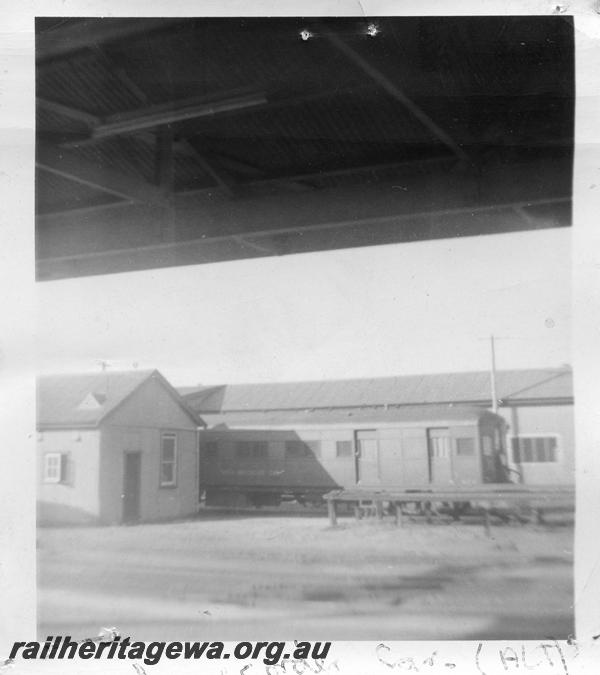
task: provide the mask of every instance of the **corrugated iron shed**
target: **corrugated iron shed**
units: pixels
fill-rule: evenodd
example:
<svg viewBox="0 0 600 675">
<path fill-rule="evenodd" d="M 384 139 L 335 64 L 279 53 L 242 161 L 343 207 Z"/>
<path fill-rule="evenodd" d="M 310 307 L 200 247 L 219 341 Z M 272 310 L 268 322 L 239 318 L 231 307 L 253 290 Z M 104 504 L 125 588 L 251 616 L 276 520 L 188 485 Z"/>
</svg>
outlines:
<svg viewBox="0 0 600 675">
<path fill-rule="evenodd" d="M 37 184 L 36 207 L 38 278 L 44 279 L 445 237 L 570 225 L 574 104 L 574 31 L 571 17 L 378 17 L 375 21 L 362 16 L 335 18 L 37 18 L 36 23 Z M 300 39 L 303 30 L 311 32 L 310 40 Z"/>
<path fill-rule="evenodd" d="M 194 409 L 203 413 L 211 412 L 293 410 L 320 408 L 351 408 L 443 403 L 469 403 L 489 405 L 491 388 L 489 371 L 476 372 L 450 373 L 327 381 L 245 384 L 203 388 L 191 392 L 187 390 L 185 396 Z M 499 371 L 496 378 L 498 398 L 506 404 L 528 401 L 573 401 L 572 373 L 570 368 L 554 369 L 535 369 Z"/>
</svg>

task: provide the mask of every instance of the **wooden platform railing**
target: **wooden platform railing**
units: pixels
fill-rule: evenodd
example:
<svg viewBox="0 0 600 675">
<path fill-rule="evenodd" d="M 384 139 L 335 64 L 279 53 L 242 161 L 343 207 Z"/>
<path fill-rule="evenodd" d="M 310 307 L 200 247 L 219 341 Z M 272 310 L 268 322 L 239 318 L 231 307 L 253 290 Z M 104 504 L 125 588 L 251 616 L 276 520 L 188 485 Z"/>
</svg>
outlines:
<svg viewBox="0 0 600 675">
<path fill-rule="evenodd" d="M 458 513 L 460 505 L 468 503 L 483 515 L 485 532 L 490 537 L 490 516 L 495 510 L 528 508 L 535 512 L 537 520 L 541 520 L 542 509 L 574 509 L 575 495 L 575 487 L 570 485 L 543 485 L 529 486 L 514 484 L 481 484 L 468 486 L 417 486 L 408 488 L 383 490 L 355 487 L 357 488 L 334 490 L 323 496 L 327 502 L 329 520 L 332 527 L 337 526 L 337 505 L 341 503 L 354 504 L 356 516 L 360 516 L 365 503 L 370 503 L 378 520 L 384 519 L 384 503 L 393 515 L 397 524 L 402 524 L 403 507 L 408 504 L 418 504 L 425 507 L 423 512 L 430 517 L 433 512 L 432 505 L 442 503 L 447 505 Z"/>
</svg>

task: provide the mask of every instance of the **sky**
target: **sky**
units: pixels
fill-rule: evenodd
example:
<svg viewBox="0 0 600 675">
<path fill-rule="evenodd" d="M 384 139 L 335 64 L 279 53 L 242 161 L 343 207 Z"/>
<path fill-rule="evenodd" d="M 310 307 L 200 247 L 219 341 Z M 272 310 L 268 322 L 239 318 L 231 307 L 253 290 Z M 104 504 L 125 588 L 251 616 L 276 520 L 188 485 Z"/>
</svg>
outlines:
<svg viewBox="0 0 600 675">
<path fill-rule="evenodd" d="M 112 369 L 157 368 L 176 386 L 205 384 L 350 378 L 488 369 L 490 365 L 489 334 L 497 335 L 496 356 L 498 369 L 558 366 L 570 362 L 571 284 L 570 229 L 555 229 L 378 246 L 44 282 L 37 283 L 37 371 L 42 373 L 98 370 L 103 359 Z"/>
</svg>

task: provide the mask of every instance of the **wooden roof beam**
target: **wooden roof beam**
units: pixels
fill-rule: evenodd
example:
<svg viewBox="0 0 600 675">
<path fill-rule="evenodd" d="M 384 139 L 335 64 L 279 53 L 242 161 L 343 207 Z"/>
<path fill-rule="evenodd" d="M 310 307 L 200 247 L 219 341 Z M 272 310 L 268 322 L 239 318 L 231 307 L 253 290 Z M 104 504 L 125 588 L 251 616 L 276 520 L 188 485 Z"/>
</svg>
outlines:
<svg viewBox="0 0 600 675">
<path fill-rule="evenodd" d="M 224 170 L 211 158 L 197 150 L 195 146 L 186 139 L 175 140 L 171 131 L 170 140 L 171 165 L 173 161 L 172 155 L 175 148 L 184 152 L 198 162 L 201 166 L 215 181 L 217 186 L 229 194 L 233 194 L 233 188 L 234 182 L 230 175 Z M 126 89 L 136 96 L 142 105 L 146 107 L 152 105 L 147 95 L 127 73 L 125 67 L 114 60 L 98 45 L 94 45 L 90 48 L 112 73 L 122 82 Z M 164 132 L 165 126 L 163 125 L 157 131 L 159 138 Z M 137 132 L 138 139 L 142 136 L 144 132 Z M 171 180 L 171 191 L 175 181 Z M 175 168 L 171 166 L 172 174 Z"/>
<path fill-rule="evenodd" d="M 407 168 L 413 169 L 417 166 L 423 166 L 434 165 L 442 163 L 457 163 L 456 158 L 452 155 L 438 155 L 433 157 L 402 159 L 395 161 L 377 164 L 365 164 L 337 169 L 329 169 L 298 174 L 291 174 L 286 176 L 258 178 L 248 182 L 248 185 L 258 185 L 270 183 L 297 182 L 339 177 L 356 174 L 398 169 Z"/>
<path fill-rule="evenodd" d="M 37 277 L 39 281 L 116 272 L 205 263 L 291 253 L 369 245 L 366 241 L 377 244 L 377 228 L 393 222 L 398 234 L 395 243 L 425 240 L 457 235 L 449 229 L 433 235 L 427 219 L 440 216 L 465 214 L 466 230 L 459 236 L 471 236 L 484 233 L 478 228 L 488 228 L 488 215 L 498 210 L 506 211 L 512 208 L 527 207 L 541 203 L 550 205 L 563 203 L 570 198 L 558 198 L 554 200 L 539 200 L 473 208 L 467 205 L 453 209 L 440 209 L 414 214 L 391 215 L 381 218 L 354 219 L 249 232 L 237 232 L 215 236 L 203 235 L 190 239 L 160 242 L 149 229 L 147 244 L 79 253 L 73 252 L 58 256 L 37 256 Z M 510 222 L 503 217 L 488 234 L 514 230 Z M 363 232 L 361 243 L 344 239 L 343 230 L 358 231 Z M 290 249 L 280 245 L 281 235 L 289 235 L 291 239 Z M 322 235 L 330 232 L 328 245 L 322 246 Z M 240 250 L 231 250 L 227 244 L 237 245 Z M 384 243 L 392 243 L 387 237 Z M 65 222 L 62 216 L 60 226 Z"/>
<path fill-rule="evenodd" d="M 461 160 L 468 160 L 468 156 L 450 135 L 443 129 L 412 100 L 404 92 L 401 88 L 350 46 L 336 34 L 329 32 L 325 32 L 325 36 L 334 47 L 343 54 L 390 95 L 398 101 L 424 126 L 445 145 Z"/>
<path fill-rule="evenodd" d="M 162 125 L 205 117 L 256 107 L 267 104 L 267 98 L 263 92 L 254 93 L 236 94 L 208 101 L 182 101 L 150 106 L 126 113 L 119 113 L 108 117 L 93 130 L 93 138 L 104 138 L 121 134 L 133 133 L 146 129 L 157 127 Z"/>
<path fill-rule="evenodd" d="M 43 143 L 37 145 L 36 160 L 36 166 L 51 173 L 110 194 L 124 200 L 164 206 L 166 202 L 164 197 L 156 187 L 134 176 L 116 171 L 112 168 L 96 165 L 82 158 L 72 151 L 64 148 L 59 148 Z"/>
<path fill-rule="evenodd" d="M 68 106 L 58 102 L 39 97 L 36 97 L 36 104 L 37 106 L 55 114 L 70 118 L 82 123 L 91 129 L 99 125 L 101 121 L 99 117 L 85 111 Z"/>
<path fill-rule="evenodd" d="M 176 143 L 177 147 L 183 150 L 188 157 L 190 157 L 201 166 L 204 171 L 209 174 L 219 188 L 231 196 L 234 192 L 236 182 L 228 172 L 220 166 L 220 162 L 210 154 L 199 150 L 188 140 L 181 138 Z"/>
</svg>

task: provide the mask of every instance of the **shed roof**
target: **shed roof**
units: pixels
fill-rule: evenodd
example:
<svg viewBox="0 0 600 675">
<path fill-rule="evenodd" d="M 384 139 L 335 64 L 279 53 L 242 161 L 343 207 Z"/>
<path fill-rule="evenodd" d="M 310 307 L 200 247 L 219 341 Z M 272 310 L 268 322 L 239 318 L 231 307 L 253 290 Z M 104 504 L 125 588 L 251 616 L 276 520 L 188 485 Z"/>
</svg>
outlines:
<svg viewBox="0 0 600 675">
<path fill-rule="evenodd" d="M 395 408 L 373 410 L 347 409 L 288 410 L 257 412 L 242 412 L 204 415 L 204 418 L 209 427 L 241 428 L 246 427 L 282 427 L 288 425 L 292 427 L 316 425 L 371 424 L 380 424 L 397 423 L 404 424 L 430 422 L 437 424 L 456 423 L 476 423 L 481 417 L 492 414 L 484 409 L 472 406 L 434 405 L 406 406 Z"/>
<path fill-rule="evenodd" d="M 204 424 L 180 395 L 157 370 L 135 370 L 74 374 L 64 374 L 40 376 L 37 383 L 37 418 L 38 428 L 68 428 L 95 427 L 127 399 L 144 383 L 150 379 L 156 379 L 167 391 L 192 420 L 196 424 Z"/>
<path fill-rule="evenodd" d="M 444 403 L 463 403 L 490 404 L 490 372 L 476 372 L 450 373 L 324 381 L 247 384 L 238 384 L 182 390 L 189 403 L 196 411 L 204 413 L 215 412 L 266 410 L 285 410 L 321 408 L 333 408 Z M 496 379 L 497 397 L 505 403 L 530 401 L 573 400 L 572 372 L 570 368 L 557 368 L 498 371 Z"/>
<path fill-rule="evenodd" d="M 440 238 L 567 226 L 571 223 L 574 110 L 574 30 L 572 17 L 558 16 L 350 17 L 36 17 L 36 209 L 38 278 L 47 279 Z M 165 208 L 172 223 L 165 237 Z"/>
</svg>

